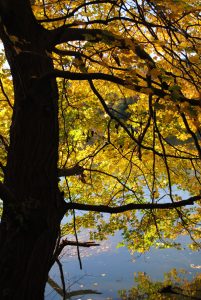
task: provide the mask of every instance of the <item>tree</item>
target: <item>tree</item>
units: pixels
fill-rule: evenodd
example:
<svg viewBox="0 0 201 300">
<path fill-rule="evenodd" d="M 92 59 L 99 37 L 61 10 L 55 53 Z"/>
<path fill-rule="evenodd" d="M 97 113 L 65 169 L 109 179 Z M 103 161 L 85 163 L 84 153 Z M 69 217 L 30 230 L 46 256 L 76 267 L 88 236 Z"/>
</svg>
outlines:
<svg viewBox="0 0 201 300">
<path fill-rule="evenodd" d="M 98 219 L 100 235 L 104 224 L 100 212 L 124 213 L 111 221 L 109 229 L 122 228 L 127 236 L 137 240 L 144 235 L 142 249 L 148 247 L 158 238 L 164 239 L 186 231 L 191 235 L 195 247 L 199 231 L 200 170 L 200 109 L 200 6 L 196 1 L 124 0 L 99 1 L 33 0 L 0 0 L 0 37 L 4 46 L 1 55 L 1 126 L 0 139 L 1 177 L 0 196 L 3 201 L 3 211 L 0 232 L 0 299 L 43 299 L 44 289 L 49 270 L 60 248 L 60 222 L 65 214 L 76 209 L 89 211 L 89 216 L 83 220 L 86 226 Z M 189 198 L 183 199 L 174 192 L 174 187 L 190 192 Z M 140 220 L 135 214 L 136 209 L 143 211 Z M 198 200 L 196 207 L 187 209 L 186 205 L 192 205 Z M 126 220 L 133 226 L 133 230 L 127 229 Z M 68 223 L 64 229 L 69 232 L 72 227 Z M 100 213 L 92 216 L 91 210 Z M 10 68 L 5 66 L 5 56 Z M 164 216 L 167 220 L 164 226 Z"/>
</svg>

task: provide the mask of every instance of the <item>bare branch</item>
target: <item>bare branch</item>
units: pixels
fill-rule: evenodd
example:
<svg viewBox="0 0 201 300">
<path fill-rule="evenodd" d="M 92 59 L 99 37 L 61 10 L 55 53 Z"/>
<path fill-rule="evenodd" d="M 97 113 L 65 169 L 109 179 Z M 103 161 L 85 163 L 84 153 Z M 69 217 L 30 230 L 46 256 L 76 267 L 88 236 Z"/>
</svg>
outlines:
<svg viewBox="0 0 201 300">
<path fill-rule="evenodd" d="M 85 247 L 89 248 L 90 247 L 98 246 L 100 245 L 92 241 L 84 242 L 71 241 L 67 239 L 63 239 L 57 249 L 54 256 L 55 256 L 55 260 L 56 260 L 64 248 L 64 247 L 68 246 Z"/>
<path fill-rule="evenodd" d="M 72 41 L 82 41 L 99 42 L 103 40 L 103 35 L 105 39 L 112 36 L 111 32 L 109 35 L 108 31 L 99 29 L 93 29 L 73 28 L 69 28 L 65 26 L 61 27 L 57 28 L 48 32 L 49 36 L 49 40 L 48 43 L 49 47 L 53 47 L 56 45 L 67 42 Z"/>
</svg>

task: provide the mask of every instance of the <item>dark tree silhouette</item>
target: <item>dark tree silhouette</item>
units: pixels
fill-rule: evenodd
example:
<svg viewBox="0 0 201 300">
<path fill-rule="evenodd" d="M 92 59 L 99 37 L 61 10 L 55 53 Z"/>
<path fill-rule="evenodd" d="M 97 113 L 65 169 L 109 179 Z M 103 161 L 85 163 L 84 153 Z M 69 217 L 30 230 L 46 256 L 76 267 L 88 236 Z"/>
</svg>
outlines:
<svg viewBox="0 0 201 300">
<path fill-rule="evenodd" d="M 175 6 L 170 7 L 175 14 L 171 15 L 165 6 L 158 5 L 153 1 L 99 1 L 60 1 L 0 0 L 0 38 L 4 46 L 6 58 L 9 65 L 13 83 L 14 95 L 14 103 L 10 102 L 5 87 L 1 81 L 1 92 L 8 104 L 13 110 L 9 142 L 1 134 L 1 145 L 8 155 L 1 163 L 4 180 L 0 185 L 0 196 L 3 201 L 3 211 L 0 228 L 0 300 L 44 300 L 44 290 L 50 268 L 57 257 L 59 247 L 60 221 L 69 209 L 76 209 L 101 212 L 118 213 L 129 210 L 146 209 L 171 209 L 175 209 L 182 220 L 181 207 L 193 204 L 201 198 L 195 191 L 190 199 L 175 201 L 171 187 L 176 179 L 171 182 L 171 162 L 188 161 L 197 180 L 196 187 L 200 183 L 199 160 L 201 153 L 199 138 L 200 130 L 192 128 L 191 118 L 197 118 L 196 111 L 201 104 L 196 95 L 199 90 L 199 69 L 196 44 L 198 39 L 195 26 L 190 29 L 179 21 L 192 14 L 199 24 L 200 16 L 196 15 L 196 7 L 186 9 L 184 13 L 177 16 Z M 119 173 L 109 172 L 105 169 L 98 169 L 99 164 L 86 163 L 83 159 L 70 165 L 64 164 L 58 170 L 59 146 L 59 108 L 61 88 L 61 81 L 56 81 L 57 78 L 74 81 L 86 81 L 92 94 L 100 102 L 97 111 L 101 109 L 100 117 L 107 115 L 106 137 L 101 146 L 85 156 L 88 161 L 101 153 L 109 146 L 117 152 L 131 167 L 120 168 Z M 104 176 L 114 181 L 121 187 L 113 198 L 118 201 L 99 205 L 82 203 L 66 202 L 58 186 L 59 177 L 77 175 L 83 184 L 87 184 L 85 174 Z M 135 96 L 136 101 L 128 101 L 132 95 L 126 96 L 125 104 L 109 102 L 104 99 L 104 93 L 93 83 L 103 81 L 114 86 L 145 95 L 149 108 L 138 123 L 132 116 L 132 111 L 127 111 L 129 105 L 137 102 L 139 96 Z M 190 147 L 180 148 L 167 142 L 163 134 L 162 123 L 157 121 L 157 109 L 164 111 L 165 104 L 172 114 L 177 110 L 178 116 L 182 121 L 184 134 L 191 138 Z M 133 162 L 134 153 L 140 164 L 147 153 L 151 153 L 152 169 L 147 175 L 152 201 L 144 203 L 131 185 L 138 171 L 140 179 L 145 175 L 139 166 L 134 177 L 130 176 L 136 163 Z M 166 173 L 170 202 L 158 203 L 155 191 L 157 172 Z M 95 145 L 95 141 L 104 139 L 91 129 L 86 145 Z M 133 196 L 134 201 L 120 206 L 120 191 L 124 198 Z M 137 42 L 138 36 L 129 36 L 133 25 L 142 37 L 141 42 Z M 181 41 L 191 43 L 190 51 L 179 49 Z M 160 44 L 160 31 L 165 33 L 164 38 L 170 41 L 169 45 Z M 167 70 L 158 67 L 161 58 L 170 66 Z M 194 91 L 191 97 L 185 92 L 189 85 Z M 128 147 L 129 158 L 121 151 L 124 147 Z M 71 67 L 69 61 L 64 59 L 69 56 L 77 71 Z M 60 57 L 54 61 L 52 53 Z M 118 145 L 117 134 L 122 134 Z M 162 165 L 161 169 L 155 167 L 158 162 Z M 125 57 L 132 54 L 131 62 Z M 84 17 L 78 18 L 81 10 Z M 179 172 L 182 168 L 178 167 L 174 172 Z M 162 46 L 160 54 L 157 45 Z M 151 54 L 156 50 L 156 58 Z M 124 146 L 127 138 L 130 142 Z M 136 66 L 132 67 L 136 59 Z M 185 110 L 182 105 L 190 109 Z M 118 101 L 123 101 L 121 96 Z"/>
</svg>

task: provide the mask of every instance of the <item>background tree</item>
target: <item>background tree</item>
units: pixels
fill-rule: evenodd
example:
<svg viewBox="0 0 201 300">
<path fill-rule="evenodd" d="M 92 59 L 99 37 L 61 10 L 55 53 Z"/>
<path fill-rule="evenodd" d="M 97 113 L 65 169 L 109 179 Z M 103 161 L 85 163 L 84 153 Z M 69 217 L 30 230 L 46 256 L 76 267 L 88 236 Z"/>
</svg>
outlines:
<svg viewBox="0 0 201 300">
<path fill-rule="evenodd" d="M 63 227 L 63 233 L 68 233 L 78 225 L 80 218 L 75 222 L 75 209 L 90 211 L 82 220 L 82 225 L 93 226 L 96 222 L 99 235 L 104 237 L 102 212 L 119 213 L 115 220 L 112 216 L 107 231 L 112 232 L 116 229 L 123 229 L 125 237 L 131 249 L 144 251 L 160 239 L 165 244 L 169 243 L 168 239 L 183 233 L 191 234 L 194 249 L 200 245 L 195 241 L 200 235 L 200 155 L 200 109 L 200 4 L 192 0 L 185 1 L 136 0 L 130 1 L 116 0 L 110 1 L 0 0 L 0 35 L 4 48 L 1 53 L 0 103 L 1 113 L 0 141 L 1 175 L 0 196 L 3 201 L 3 211 L 0 232 L 0 299 L 43 299 L 44 289 L 49 270 L 65 243 L 60 244 L 60 222 L 64 215 L 73 210 L 74 222 Z M 188 196 L 184 199 L 177 193 L 178 189 L 188 191 Z M 135 210 L 142 212 L 136 215 Z M 6 58 L 9 68 L 5 63 Z"/>
</svg>

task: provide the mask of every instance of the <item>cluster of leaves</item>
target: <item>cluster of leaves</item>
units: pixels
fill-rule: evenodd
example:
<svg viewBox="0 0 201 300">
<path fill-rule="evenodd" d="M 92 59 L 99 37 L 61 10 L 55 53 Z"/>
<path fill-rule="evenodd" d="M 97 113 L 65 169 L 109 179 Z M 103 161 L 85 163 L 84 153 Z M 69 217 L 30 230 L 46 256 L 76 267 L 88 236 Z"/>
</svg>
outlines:
<svg viewBox="0 0 201 300">
<path fill-rule="evenodd" d="M 135 286 L 127 292 L 126 290 L 119 291 L 121 298 L 125 300 L 140 299 L 182 299 L 200 299 L 200 285 L 201 277 L 199 273 L 191 280 L 186 279 L 187 272 L 184 270 L 180 270 L 172 269 L 172 270 L 164 274 L 164 278 L 163 282 L 156 282 L 152 281 L 150 277 L 146 273 L 140 272 L 134 276 Z"/>
<path fill-rule="evenodd" d="M 36 0 L 31 2 L 33 11 L 39 23 L 48 30 L 62 28 L 61 35 L 66 33 L 68 42 L 61 40 L 48 54 L 53 60 L 58 75 L 60 136 L 58 168 L 64 173 L 71 169 L 79 170 L 61 180 L 60 185 L 68 201 L 89 204 L 97 204 L 109 206 L 118 206 L 130 203 L 160 203 L 168 201 L 172 203 L 182 200 L 182 195 L 178 190 L 187 191 L 189 196 L 199 195 L 201 179 L 201 167 L 200 162 L 201 154 L 200 137 L 201 105 L 200 98 L 201 38 L 199 29 L 201 20 L 200 11 L 201 7 L 197 1 L 189 0 L 150 1 L 146 0 L 77 1 Z M 198 201 L 195 208 L 181 208 L 173 210 L 144 210 L 139 214 L 128 212 L 106 221 L 102 215 L 89 213 L 82 218 L 77 218 L 77 231 L 81 226 L 99 228 L 91 236 L 97 238 L 121 229 L 129 247 L 134 250 L 144 251 L 161 239 L 166 246 L 172 244 L 164 241 L 185 233 L 190 234 L 193 239 L 193 247 L 197 247 L 196 241 L 200 236 L 200 205 Z M 10 73 L 5 67 L 5 59 L 2 52 L 0 59 L 1 66 L 0 113 L 3 120 L 0 129 L 0 155 L 2 171 L 6 161 L 6 150 L 11 117 L 13 96 Z M 63 233 L 70 233 L 74 228 L 74 221 L 72 225 L 64 226 Z M 72 34 L 77 34 L 77 39 Z"/>
</svg>

